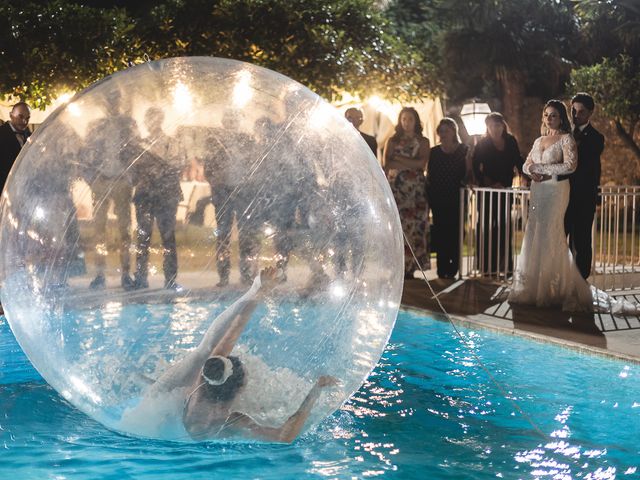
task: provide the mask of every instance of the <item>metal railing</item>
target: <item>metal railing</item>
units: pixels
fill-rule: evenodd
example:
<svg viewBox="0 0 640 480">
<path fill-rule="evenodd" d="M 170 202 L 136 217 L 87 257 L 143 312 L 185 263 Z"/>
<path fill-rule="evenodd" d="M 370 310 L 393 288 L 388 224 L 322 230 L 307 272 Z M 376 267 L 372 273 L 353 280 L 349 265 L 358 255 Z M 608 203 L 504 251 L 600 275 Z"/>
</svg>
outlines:
<svg viewBox="0 0 640 480">
<path fill-rule="evenodd" d="M 505 189 L 468 187 L 461 189 L 460 228 L 459 232 L 460 252 L 460 276 L 464 278 L 488 278 L 502 282 L 509 282 L 522 244 L 529 208 L 529 190 L 524 188 L 511 188 Z M 640 288 L 640 186 L 609 186 L 600 188 L 601 205 L 597 209 L 592 229 L 593 261 L 590 282 L 599 288 L 610 291 Z"/>
</svg>

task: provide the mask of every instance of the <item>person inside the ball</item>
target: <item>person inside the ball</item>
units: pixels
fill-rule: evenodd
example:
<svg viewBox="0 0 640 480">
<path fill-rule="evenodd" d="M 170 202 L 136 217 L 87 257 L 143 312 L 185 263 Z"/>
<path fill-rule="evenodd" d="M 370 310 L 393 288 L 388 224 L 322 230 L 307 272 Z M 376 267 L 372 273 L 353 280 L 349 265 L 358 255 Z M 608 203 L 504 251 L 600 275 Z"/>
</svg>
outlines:
<svg viewBox="0 0 640 480">
<path fill-rule="evenodd" d="M 292 442 L 301 431 L 323 388 L 337 385 L 338 381 L 333 377 L 325 375 L 319 377 L 297 410 L 281 426 L 263 426 L 248 415 L 234 410 L 234 401 L 245 385 L 247 373 L 240 359 L 231 353 L 258 304 L 259 293 L 269 292 L 280 280 L 281 270 L 268 266 L 256 277 L 250 289 L 215 319 L 209 327 L 198 347 L 164 373 L 145 393 L 144 398 L 149 399 L 164 395 L 171 395 L 176 391 L 184 391 L 184 405 L 182 415 L 182 422 L 189 436 L 195 440 L 242 435 L 278 442 Z"/>
</svg>

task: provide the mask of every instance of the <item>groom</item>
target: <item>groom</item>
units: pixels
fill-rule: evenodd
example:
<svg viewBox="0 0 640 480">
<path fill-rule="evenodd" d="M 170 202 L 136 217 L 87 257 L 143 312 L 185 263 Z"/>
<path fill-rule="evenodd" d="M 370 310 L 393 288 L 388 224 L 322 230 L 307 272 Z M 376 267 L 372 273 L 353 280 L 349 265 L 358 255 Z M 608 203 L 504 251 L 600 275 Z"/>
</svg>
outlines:
<svg viewBox="0 0 640 480">
<path fill-rule="evenodd" d="M 574 126 L 573 134 L 578 147 L 578 167 L 570 177 L 570 198 L 565 217 L 565 231 L 569 238 L 569 245 L 575 256 L 577 266 L 584 279 L 588 278 L 590 274 L 592 261 L 592 225 L 597 205 L 599 202 L 598 193 L 601 171 L 600 157 L 604 147 L 604 137 L 589 122 L 595 106 L 593 98 L 588 93 L 578 93 L 571 99 L 571 109 Z"/>
</svg>

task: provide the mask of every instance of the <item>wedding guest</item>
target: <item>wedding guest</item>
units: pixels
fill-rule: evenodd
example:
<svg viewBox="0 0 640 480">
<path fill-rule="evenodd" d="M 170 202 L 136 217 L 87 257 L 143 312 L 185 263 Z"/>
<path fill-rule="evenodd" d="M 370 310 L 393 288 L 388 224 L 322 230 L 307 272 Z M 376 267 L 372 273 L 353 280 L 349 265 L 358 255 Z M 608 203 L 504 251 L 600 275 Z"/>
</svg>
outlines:
<svg viewBox="0 0 640 480">
<path fill-rule="evenodd" d="M 422 268 L 430 269 L 429 251 L 426 234 L 427 205 L 425 187 L 425 169 L 429 160 L 430 148 L 429 140 L 422 133 L 423 128 L 417 111 L 411 107 L 404 107 L 400 112 L 393 136 L 388 139 L 384 147 L 383 166 L 392 190 L 399 211 L 403 232 L 409 245 L 405 244 L 405 252 L 404 267 L 406 279 L 414 278 L 414 272 L 416 268 L 411 250 L 412 248 Z"/>
<path fill-rule="evenodd" d="M 138 126 L 135 120 L 124 107 L 122 96 L 118 90 L 108 93 L 104 103 L 105 116 L 89 123 L 87 136 L 93 147 L 84 149 L 81 172 L 84 179 L 91 188 L 93 204 L 93 247 L 95 254 L 96 277 L 88 285 L 93 289 L 105 289 L 108 249 L 107 235 L 108 213 L 112 204 L 116 219 L 116 224 L 119 235 L 119 251 L 121 286 L 126 290 L 134 289 L 134 281 L 130 276 L 131 262 L 130 257 L 131 235 L 131 206 L 133 191 L 130 164 L 142 151 Z"/>
<path fill-rule="evenodd" d="M 459 228 L 460 206 L 460 189 L 466 176 L 466 159 L 468 152 L 468 146 L 461 143 L 456 122 L 450 118 L 443 118 L 438 125 L 436 132 L 440 139 L 440 144 L 431 149 L 427 172 L 427 198 L 433 217 L 432 245 L 437 255 L 437 273 L 439 278 L 449 279 L 454 278 L 459 268 Z"/>
<path fill-rule="evenodd" d="M 148 288 L 149 254 L 153 226 L 155 220 L 160 234 L 163 251 L 164 288 L 180 292 L 184 289 L 176 281 L 178 270 L 178 261 L 175 231 L 176 227 L 176 216 L 178 205 L 182 198 L 182 191 L 180 185 L 180 175 L 184 165 L 176 161 L 172 150 L 175 146 L 176 141 L 163 131 L 164 112 L 156 107 L 151 107 L 145 113 L 145 125 L 149 133 L 144 140 L 145 146 L 144 154 L 140 156 L 134 167 L 135 185 L 135 192 L 133 199 L 136 211 L 137 227 L 135 289 Z"/>
<path fill-rule="evenodd" d="M 574 127 L 573 134 L 578 147 L 578 165 L 575 172 L 569 177 L 570 187 L 570 194 L 568 207 L 565 216 L 565 231 L 569 238 L 571 248 L 574 252 L 577 266 L 584 279 L 588 278 L 591 272 L 592 256 L 592 226 L 598 199 L 598 189 L 600 182 L 601 168 L 600 157 L 604 148 L 604 137 L 591 125 L 590 120 L 595 107 L 594 99 L 587 93 L 578 93 L 571 99 L 571 109 Z"/>
<path fill-rule="evenodd" d="M 362 111 L 356 108 L 350 108 L 345 111 L 345 118 L 356 128 L 371 150 L 376 158 L 378 147 L 377 142 L 375 137 L 367 134 L 361 131 L 359 127 L 362 125 L 364 118 Z"/>
<path fill-rule="evenodd" d="M 484 119 L 487 128 L 486 135 L 477 143 L 472 156 L 472 166 L 475 182 L 481 187 L 502 189 L 511 187 L 515 171 L 522 171 L 523 160 L 516 139 L 510 134 L 503 116 L 497 112 L 493 112 Z M 483 273 L 493 275 L 503 272 L 510 273 L 513 267 L 511 242 L 507 241 L 511 227 L 510 216 L 510 207 L 512 199 L 510 195 L 499 198 L 500 192 L 483 192 L 479 194 L 478 208 L 480 213 L 479 218 L 477 246 L 477 255 L 483 259 L 478 265 Z"/>
<path fill-rule="evenodd" d="M 28 127 L 30 116 L 30 110 L 28 105 L 24 102 L 18 102 L 11 108 L 9 121 L 0 125 L 0 192 L 20 151 L 26 142 L 31 133 Z"/>
</svg>

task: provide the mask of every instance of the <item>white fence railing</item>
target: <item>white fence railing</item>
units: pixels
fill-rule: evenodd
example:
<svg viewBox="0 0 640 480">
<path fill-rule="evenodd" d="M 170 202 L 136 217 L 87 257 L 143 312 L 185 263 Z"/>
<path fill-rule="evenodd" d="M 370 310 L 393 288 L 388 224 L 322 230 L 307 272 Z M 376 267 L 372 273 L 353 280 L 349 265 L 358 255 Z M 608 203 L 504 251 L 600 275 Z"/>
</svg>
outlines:
<svg viewBox="0 0 640 480">
<path fill-rule="evenodd" d="M 460 275 L 467 278 L 484 277 L 505 282 L 509 282 L 522 242 L 529 209 L 529 190 L 523 188 L 503 189 L 501 188 L 461 188 L 460 230 L 459 235 L 460 247 Z M 601 204 L 597 210 L 592 229 L 593 261 L 590 282 L 599 288 L 610 291 L 640 288 L 640 186 L 611 186 L 600 188 Z"/>
</svg>

